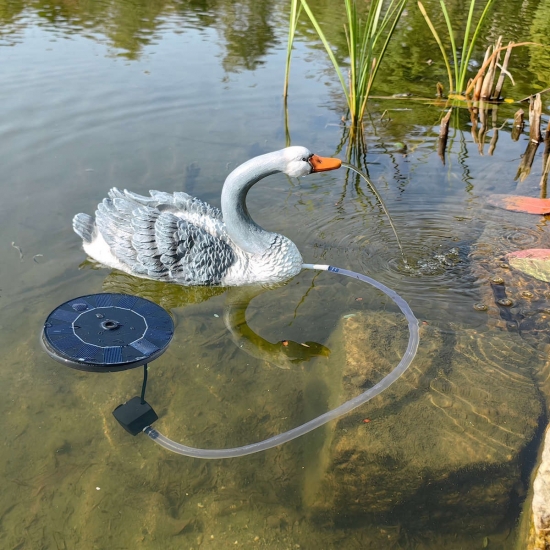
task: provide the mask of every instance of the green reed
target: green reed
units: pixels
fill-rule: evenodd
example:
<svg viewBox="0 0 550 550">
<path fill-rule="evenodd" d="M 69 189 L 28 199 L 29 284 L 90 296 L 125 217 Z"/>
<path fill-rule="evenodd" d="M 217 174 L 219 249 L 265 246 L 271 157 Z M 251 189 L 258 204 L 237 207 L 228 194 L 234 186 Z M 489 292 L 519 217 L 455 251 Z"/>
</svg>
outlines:
<svg viewBox="0 0 550 550">
<path fill-rule="evenodd" d="M 344 0 L 346 15 L 345 29 L 349 70 L 347 82 L 342 69 L 320 25 L 306 0 L 291 0 L 291 10 L 285 86 L 285 95 L 287 90 L 291 51 L 300 9 L 305 11 L 319 38 L 323 44 L 342 87 L 346 100 L 352 127 L 359 126 L 364 116 L 368 99 L 378 70 L 407 0 L 371 0 L 364 20 L 359 14 L 355 0 Z"/>
<path fill-rule="evenodd" d="M 298 0 L 291 0 L 291 6 L 289 26 L 289 33 L 288 37 L 286 61 L 285 73 L 284 90 L 283 95 L 286 101 L 288 94 L 288 87 L 290 72 L 291 58 L 294 39 L 298 21 L 302 7 Z"/>
<path fill-rule="evenodd" d="M 468 67 L 475 46 L 478 39 L 483 22 L 491 7 L 495 0 L 487 0 L 487 1 L 474 29 L 471 35 L 476 3 L 476 0 L 470 0 L 469 8 L 462 48 L 458 50 L 455 40 L 455 32 L 444 0 L 440 0 L 441 10 L 445 20 L 450 41 L 452 58 L 453 70 L 451 68 L 451 61 L 440 37 L 425 9 L 421 1 L 418 1 L 418 6 L 428 25 L 441 51 L 446 67 L 448 76 L 450 93 L 461 93 L 465 90 Z"/>
</svg>

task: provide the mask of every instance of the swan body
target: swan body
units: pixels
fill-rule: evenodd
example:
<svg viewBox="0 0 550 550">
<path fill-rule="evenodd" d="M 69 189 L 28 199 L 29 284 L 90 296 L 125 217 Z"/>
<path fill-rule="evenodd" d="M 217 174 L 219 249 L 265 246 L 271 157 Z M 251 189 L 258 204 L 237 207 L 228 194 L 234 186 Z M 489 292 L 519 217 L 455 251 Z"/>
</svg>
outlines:
<svg viewBox="0 0 550 550">
<path fill-rule="evenodd" d="M 183 192 L 169 193 L 152 190 L 149 197 L 113 188 L 98 206 L 94 218 L 84 213 L 77 214 L 73 220 L 73 229 L 83 240 L 83 248 L 90 257 L 103 265 L 140 277 L 186 285 L 209 285 L 232 286 L 279 283 L 301 272 L 302 258 L 295 244 L 283 235 L 266 231 L 251 219 L 246 206 L 246 196 L 251 187 L 266 176 L 279 172 L 295 177 L 338 168 L 342 164 L 339 159 L 318 157 L 303 147 L 289 147 L 281 150 L 256 157 L 239 166 L 227 178 L 222 189 L 221 211 Z"/>
</svg>

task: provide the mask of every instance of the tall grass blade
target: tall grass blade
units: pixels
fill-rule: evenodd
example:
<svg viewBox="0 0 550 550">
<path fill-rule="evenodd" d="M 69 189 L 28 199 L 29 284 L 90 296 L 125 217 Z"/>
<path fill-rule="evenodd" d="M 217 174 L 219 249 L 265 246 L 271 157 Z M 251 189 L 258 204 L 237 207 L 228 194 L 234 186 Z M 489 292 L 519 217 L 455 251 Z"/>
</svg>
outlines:
<svg viewBox="0 0 550 550">
<path fill-rule="evenodd" d="M 418 3 L 419 8 L 431 31 L 439 47 L 443 57 L 446 67 L 448 75 L 449 83 L 449 89 L 450 91 L 454 90 L 453 79 L 450 65 L 447 53 L 437 32 L 426 11 L 423 5 L 419 0 Z"/>
<path fill-rule="evenodd" d="M 464 55 L 465 45 L 463 49 L 460 67 L 459 88 L 461 91 L 464 87 L 468 66 L 484 20 L 495 0 L 488 0 L 477 24 L 473 35 L 470 41 L 466 55 Z M 475 0 L 472 0 L 472 4 L 474 4 Z M 470 17 L 468 22 L 470 24 Z"/>
<path fill-rule="evenodd" d="M 300 0 L 303 7 L 310 19 L 319 37 L 322 42 L 333 65 L 336 73 L 340 81 L 343 90 L 345 94 L 348 105 L 350 104 L 350 100 L 345 81 L 342 72 L 329 44 L 313 13 L 305 0 Z"/>
<path fill-rule="evenodd" d="M 371 0 L 366 15 L 366 22 L 362 21 L 357 10 L 357 0 L 343 0 L 347 20 L 344 26 L 349 64 L 349 79 L 346 78 L 324 33 L 307 0 L 291 0 L 290 26 L 287 50 L 287 58 L 284 93 L 286 98 L 288 90 L 291 50 L 298 19 L 301 8 L 306 12 L 315 30 L 327 53 L 342 87 L 348 108 L 351 124 L 354 128 L 360 124 L 366 110 L 367 103 L 377 72 L 405 6 L 407 0 L 390 0 L 388 6 L 384 8 L 385 0 Z M 349 136 L 356 136 L 356 132 L 352 131 Z"/>
<path fill-rule="evenodd" d="M 287 46 L 284 87 L 283 96 L 286 99 L 288 95 L 288 88 L 290 73 L 291 59 L 294 40 L 297 24 L 302 7 L 299 5 L 299 0 L 291 0 L 291 5 L 289 27 L 289 32 Z"/>
<path fill-rule="evenodd" d="M 387 26 L 388 21 L 392 21 L 391 27 L 387 33 L 386 39 L 379 53 L 378 58 L 374 58 L 372 67 L 370 71 L 367 85 L 363 97 L 363 101 L 359 113 L 359 119 L 363 118 L 370 92 L 381 62 L 384 56 L 393 34 L 406 4 L 406 0 L 403 0 L 398 2 L 392 11 L 389 10 L 384 23 L 383 28 Z"/>
<path fill-rule="evenodd" d="M 461 66 L 459 72 L 459 80 L 462 81 L 462 76 L 467 71 L 464 68 L 464 63 L 465 59 L 464 56 L 468 46 L 469 42 L 469 35 L 472 21 L 473 17 L 476 0 L 470 0 L 470 5 L 468 13 L 467 21 L 466 26 L 461 53 Z M 466 68 L 469 61 L 469 57 L 465 56 L 468 58 L 466 64 Z M 469 44 L 473 47 L 473 42 Z M 463 69 L 465 70 L 463 74 Z"/>
<path fill-rule="evenodd" d="M 444 0 L 440 0 L 441 7 L 447 26 L 449 34 L 451 45 L 451 49 L 453 57 L 455 78 L 455 82 L 458 84 L 458 75 L 459 67 L 457 51 L 456 45 L 454 37 L 454 33 L 453 29 L 447 9 Z M 459 93 L 462 91 L 459 86 L 457 90 L 450 88 L 449 92 L 455 92 Z"/>
<path fill-rule="evenodd" d="M 452 72 L 450 66 L 449 57 L 437 32 L 424 7 L 420 1 L 418 1 L 418 6 L 432 33 L 441 51 L 447 70 L 450 86 L 450 91 L 460 93 L 464 92 L 466 77 L 470 60 L 477 41 L 484 21 L 494 1 L 495 0 L 487 0 L 471 36 L 476 3 L 476 0 L 470 0 L 468 13 L 462 48 L 459 53 L 455 40 L 454 31 L 445 0 L 440 0 L 441 10 L 445 20 L 449 37 L 454 66 L 454 83 L 457 87 L 453 86 Z"/>
</svg>

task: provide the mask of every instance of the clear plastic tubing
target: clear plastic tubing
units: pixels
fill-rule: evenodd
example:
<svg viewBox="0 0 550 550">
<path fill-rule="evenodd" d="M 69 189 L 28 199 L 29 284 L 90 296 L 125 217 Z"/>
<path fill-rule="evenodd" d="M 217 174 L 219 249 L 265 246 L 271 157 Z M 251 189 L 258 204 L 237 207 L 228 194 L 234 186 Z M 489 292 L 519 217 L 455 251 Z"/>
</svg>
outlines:
<svg viewBox="0 0 550 550">
<path fill-rule="evenodd" d="M 370 277 L 351 271 L 327 265 L 303 264 L 304 269 L 323 270 L 360 280 L 380 290 L 393 300 L 400 309 L 408 321 L 409 339 L 407 348 L 399 364 L 386 376 L 378 383 L 361 394 L 353 398 L 334 409 L 323 414 L 297 427 L 259 442 L 233 448 L 223 449 L 202 449 L 186 446 L 173 441 L 166 437 L 150 426 L 146 427 L 143 431 L 154 441 L 163 447 L 176 453 L 187 456 L 206 459 L 217 459 L 239 457 L 255 453 L 269 449 L 297 438 L 327 423 L 340 417 L 367 402 L 384 391 L 406 371 L 415 357 L 419 342 L 419 328 L 418 321 L 406 301 L 394 291 Z"/>
</svg>

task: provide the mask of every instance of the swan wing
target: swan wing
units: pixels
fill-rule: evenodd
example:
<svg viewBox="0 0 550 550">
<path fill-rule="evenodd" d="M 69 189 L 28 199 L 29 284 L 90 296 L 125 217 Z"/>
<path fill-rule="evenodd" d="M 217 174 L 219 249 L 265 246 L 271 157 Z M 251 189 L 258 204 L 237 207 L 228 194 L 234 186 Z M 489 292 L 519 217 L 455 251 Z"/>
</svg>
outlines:
<svg viewBox="0 0 550 550">
<path fill-rule="evenodd" d="M 114 255 L 137 275 L 189 285 L 218 285 L 235 260 L 235 254 L 226 237 L 221 215 L 217 216 L 216 209 L 183 193 L 178 194 L 186 197 L 176 197 L 167 193 L 151 192 L 151 198 L 113 189 L 97 208 L 96 215 L 96 225 Z M 182 212 L 191 212 L 188 218 Z M 181 205 L 188 205 L 187 211 Z"/>
</svg>

